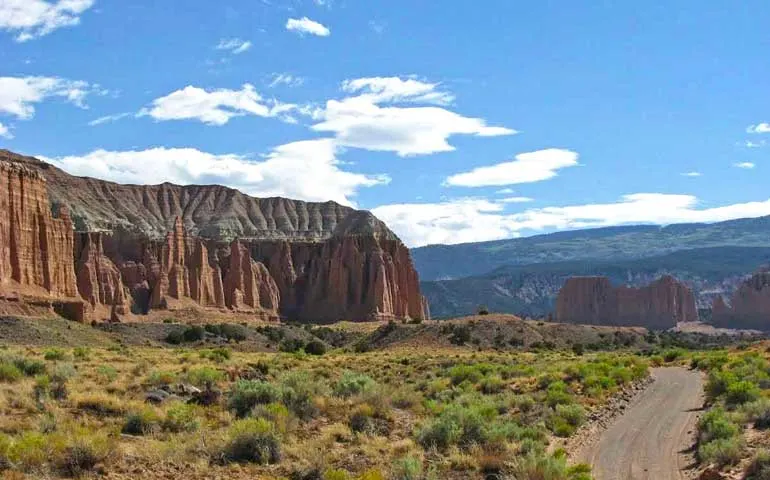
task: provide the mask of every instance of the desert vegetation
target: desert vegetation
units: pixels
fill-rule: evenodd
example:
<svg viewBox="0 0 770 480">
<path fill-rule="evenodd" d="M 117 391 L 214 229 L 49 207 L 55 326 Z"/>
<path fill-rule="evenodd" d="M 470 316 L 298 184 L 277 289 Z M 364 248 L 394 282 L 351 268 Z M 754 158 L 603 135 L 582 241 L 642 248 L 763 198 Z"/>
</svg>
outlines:
<svg viewBox="0 0 770 480">
<path fill-rule="evenodd" d="M 647 358 L 629 351 L 608 353 L 538 344 L 526 349 L 522 343 L 497 350 L 472 348 L 473 328 L 446 330 L 447 346 L 428 349 L 393 348 L 382 350 L 355 347 L 362 339 L 353 336 L 348 347 L 335 347 L 332 341 L 342 335 L 325 326 L 309 337 L 274 326 L 260 330 L 276 345 L 277 352 L 245 351 L 242 343 L 250 334 L 245 327 L 217 325 L 195 326 L 171 325 L 160 346 L 136 347 L 118 343 L 89 347 L 3 347 L 0 359 L 0 469 L 30 476 L 80 477 L 107 473 L 111 478 L 162 477 L 184 471 L 187 477 L 323 479 L 434 479 L 511 475 L 515 478 L 589 479 L 589 467 L 569 464 L 565 453 L 553 447 L 555 439 L 569 437 L 585 422 L 590 411 L 626 385 L 649 375 Z M 383 332 L 397 327 L 385 325 Z"/>
</svg>

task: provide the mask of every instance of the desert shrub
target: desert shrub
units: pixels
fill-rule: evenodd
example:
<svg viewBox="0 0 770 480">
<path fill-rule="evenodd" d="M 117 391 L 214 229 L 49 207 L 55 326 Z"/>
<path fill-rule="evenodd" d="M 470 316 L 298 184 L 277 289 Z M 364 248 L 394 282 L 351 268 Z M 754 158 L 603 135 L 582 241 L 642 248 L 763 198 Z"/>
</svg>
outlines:
<svg viewBox="0 0 770 480">
<path fill-rule="evenodd" d="M 281 456 L 281 449 L 280 440 L 274 427 L 268 420 L 260 419 L 245 419 L 236 421 L 231 427 L 228 436 L 228 440 L 219 455 L 219 460 L 224 463 L 243 463 L 270 464 L 279 463 Z"/>
<path fill-rule="evenodd" d="M 248 335 L 247 329 L 242 325 L 222 323 L 224 324 L 208 324 L 204 326 L 205 331 L 225 338 L 229 341 L 239 342 L 247 339 Z"/>
<path fill-rule="evenodd" d="M 532 452 L 521 457 L 517 458 L 512 469 L 514 478 L 546 480 L 591 480 L 590 467 L 582 464 L 570 467 L 567 464 L 566 456 L 557 454 L 552 456 L 544 454 L 540 452 Z"/>
<path fill-rule="evenodd" d="M 458 385 L 466 381 L 473 383 L 477 383 L 483 376 L 483 374 L 479 368 L 475 365 L 456 365 L 449 370 L 449 376 L 453 385 Z"/>
<path fill-rule="evenodd" d="M 269 420 L 276 428 L 278 432 L 285 433 L 289 431 L 294 427 L 296 420 L 282 403 L 273 403 L 265 405 L 259 405 L 255 406 L 250 415 L 255 418 L 263 418 Z"/>
<path fill-rule="evenodd" d="M 477 308 L 477 314 L 480 315 L 487 315 L 489 314 L 489 310 L 486 306 L 482 305 Z"/>
<path fill-rule="evenodd" d="M 467 407 L 454 404 L 448 406 L 440 415 L 417 431 L 417 440 L 425 449 L 434 448 L 445 450 L 451 446 L 456 445 L 467 449 L 474 445 L 484 445 L 490 438 L 490 433 L 492 429 L 496 430 L 497 437 L 499 438 L 500 426 L 495 424 L 494 419 L 496 412 L 482 409 L 477 406 Z M 512 436 L 515 430 L 511 429 L 504 433 Z"/>
<path fill-rule="evenodd" d="M 147 435 L 157 431 L 160 429 L 160 417 L 154 409 L 146 408 L 140 411 L 129 413 L 126 418 L 121 430 L 123 434 L 138 436 Z"/>
<path fill-rule="evenodd" d="M 205 331 L 203 327 L 199 325 L 193 325 L 185 329 L 182 333 L 182 337 L 185 342 L 194 342 L 202 340 L 205 338 Z"/>
<path fill-rule="evenodd" d="M 393 464 L 391 470 L 391 478 L 394 480 L 418 480 L 422 478 L 423 470 L 423 466 L 422 462 L 419 458 L 412 456 L 408 456 L 402 458 L 396 459 Z"/>
<path fill-rule="evenodd" d="M 362 404 L 357 406 L 349 418 L 348 425 L 353 432 L 371 434 L 380 434 L 387 433 L 388 427 L 386 420 L 378 416 L 378 412 L 370 405 L 366 404 Z"/>
<path fill-rule="evenodd" d="M 42 374 L 46 372 L 46 367 L 45 363 L 39 360 L 31 359 L 24 357 L 16 357 L 12 359 L 13 366 L 14 364 L 25 376 L 32 377 Z"/>
<path fill-rule="evenodd" d="M 581 343 L 574 343 L 572 346 L 572 350 L 574 354 L 578 356 L 582 356 L 583 355 L 585 350 L 585 346 Z"/>
<path fill-rule="evenodd" d="M 752 382 L 748 381 L 738 381 L 728 385 L 726 394 L 725 395 L 725 400 L 728 405 L 740 405 L 754 401 L 760 398 L 761 392 L 758 386 Z"/>
<path fill-rule="evenodd" d="M 376 382 L 372 378 L 367 375 L 349 371 L 345 371 L 334 387 L 333 390 L 334 395 L 345 398 L 360 394 L 364 392 L 372 389 L 376 386 Z"/>
<path fill-rule="evenodd" d="M 151 372 L 147 379 L 147 384 L 154 386 L 160 386 L 169 385 L 177 381 L 177 374 L 173 372 L 167 371 L 157 370 L 152 372 Z"/>
<path fill-rule="evenodd" d="M 708 380 L 706 387 L 706 392 L 708 397 L 713 400 L 725 394 L 731 384 L 737 382 L 737 378 L 732 372 L 726 371 L 711 371 Z"/>
<path fill-rule="evenodd" d="M 76 400 L 76 408 L 86 411 L 90 413 L 102 416 L 119 416 L 124 414 L 126 410 L 125 404 L 118 398 L 114 396 L 101 393 L 93 393 L 82 396 Z"/>
<path fill-rule="evenodd" d="M 205 366 L 197 368 L 188 371 L 185 376 L 188 382 L 195 386 L 204 387 L 210 387 L 225 379 L 224 378 L 224 374 L 220 371 L 214 368 Z"/>
<path fill-rule="evenodd" d="M 770 429 L 770 400 L 766 399 L 760 399 L 760 400 L 743 405 L 741 409 L 743 414 L 745 415 L 746 421 L 753 422 L 755 428 L 762 430 Z"/>
<path fill-rule="evenodd" d="M 402 388 L 398 388 L 391 392 L 390 399 L 393 407 L 404 410 L 412 408 L 420 404 L 423 399 L 419 392 L 403 387 Z"/>
<path fill-rule="evenodd" d="M 550 384 L 546 392 L 546 402 L 550 407 L 554 408 L 558 405 L 567 405 L 574 402 L 572 395 L 567 391 L 567 387 L 565 383 L 561 381 Z"/>
<path fill-rule="evenodd" d="M 173 330 L 167 334 L 165 338 L 165 342 L 174 345 L 179 345 L 184 341 L 183 332 L 182 330 Z"/>
<path fill-rule="evenodd" d="M 698 460 L 702 463 L 713 463 L 721 466 L 734 464 L 741 460 L 743 452 L 742 438 L 737 437 L 730 438 L 719 438 L 699 446 L 697 452 Z"/>
<path fill-rule="evenodd" d="M 663 359 L 666 363 L 670 363 L 675 361 L 679 359 L 685 355 L 685 352 L 681 349 L 671 349 L 663 352 Z"/>
<path fill-rule="evenodd" d="M 289 338 L 281 341 L 279 345 L 279 351 L 289 353 L 293 353 L 298 352 L 304 348 L 305 344 L 301 339 L 295 338 Z"/>
<path fill-rule="evenodd" d="M 91 354 L 90 348 L 81 346 L 73 348 L 73 356 L 76 360 L 83 361 L 88 360 Z"/>
<path fill-rule="evenodd" d="M 348 480 L 351 478 L 347 471 L 340 469 L 328 469 L 323 473 L 322 480 Z"/>
<path fill-rule="evenodd" d="M 293 371 L 284 375 L 280 380 L 279 388 L 281 401 L 291 412 L 301 419 L 305 420 L 311 418 L 317 414 L 318 408 L 314 402 L 314 398 L 322 393 L 324 389 L 320 383 L 312 379 L 310 375 L 304 371 Z"/>
<path fill-rule="evenodd" d="M 230 393 L 227 405 L 229 410 L 233 411 L 238 417 L 246 417 L 256 405 L 260 405 L 269 404 L 280 400 L 282 394 L 277 387 L 270 383 L 262 381 L 239 380 L 234 386 Z"/>
<path fill-rule="evenodd" d="M 176 433 L 181 432 L 189 432 L 198 430 L 200 423 L 197 418 L 195 406 L 188 404 L 177 402 L 167 410 L 166 415 L 161 424 L 163 430 Z"/>
<path fill-rule="evenodd" d="M 738 435 L 740 430 L 739 426 L 734 423 L 729 419 L 724 411 L 720 409 L 712 409 L 701 417 L 698 423 L 699 443 L 703 444 L 720 439 L 728 439 Z"/>
<path fill-rule="evenodd" d="M 112 382 L 117 378 L 118 374 L 117 370 L 113 367 L 108 365 L 100 365 L 97 369 L 97 374 L 103 379 L 108 382 Z"/>
<path fill-rule="evenodd" d="M 68 356 L 66 352 L 62 349 L 58 348 L 51 348 L 44 351 L 44 359 L 50 361 L 59 361 L 66 360 Z"/>
<path fill-rule="evenodd" d="M 0 363 L 0 382 L 7 383 L 13 383 L 19 380 L 22 376 L 22 372 L 14 365 L 10 363 Z"/>
<path fill-rule="evenodd" d="M 311 340 L 306 344 L 304 348 L 305 352 L 309 354 L 318 356 L 326 354 L 326 347 L 322 341 L 316 340 Z"/>
<path fill-rule="evenodd" d="M 103 463 L 112 453 L 114 449 L 114 445 L 112 441 L 101 435 L 77 435 L 68 439 L 67 443 L 63 450 L 56 456 L 55 461 L 56 467 L 66 476 L 75 477 L 79 477 L 93 470 L 99 464 Z"/>
<path fill-rule="evenodd" d="M 763 450 L 756 454 L 747 468 L 746 468 L 744 480 L 770 480 L 770 452 Z"/>
<path fill-rule="evenodd" d="M 222 347 L 216 348 L 203 350 L 199 353 L 201 358 L 208 359 L 217 363 L 222 363 L 228 360 L 232 357 L 232 352 L 228 348 Z"/>
<path fill-rule="evenodd" d="M 479 384 L 479 389 L 482 393 L 487 394 L 495 394 L 500 392 L 507 386 L 500 375 L 492 375 L 483 378 Z"/>
</svg>

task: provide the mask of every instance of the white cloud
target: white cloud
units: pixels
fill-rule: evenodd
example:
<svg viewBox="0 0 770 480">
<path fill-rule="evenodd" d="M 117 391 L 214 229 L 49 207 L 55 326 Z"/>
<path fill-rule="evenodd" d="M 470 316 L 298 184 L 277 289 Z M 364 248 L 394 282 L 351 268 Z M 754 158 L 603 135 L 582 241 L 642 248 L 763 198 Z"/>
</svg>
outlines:
<svg viewBox="0 0 770 480">
<path fill-rule="evenodd" d="M 356 95 L 338 100 L 328 100 L 325 107 L 313 111 L 313 118 L 322 120 L 311 127 L 317 131 L 333 133 L 339 145 L 375 151 L 390 151 L 402 156 L 429 154 L 455 150 L 448 142 L 449 137 L 455 135 L 493 136 L 510 135 L 517 132 L 508 128 L 488 126 L 483 119 L 466 117 L 441 107 L 433 106 L 398 106 L 394 104 L 431 103 L 445 103 L 453 98 L 450 94 L 437 90 L 438 85 L 409 79 L 375 77 L 344 81 L 342 85 L 343 91 Z"/>
<path fill-rule="evenodd" d="M 740 162 L 734 164 L 734 167 L 744 169 L 751 169 L 755 168 L 755 164 L 751 162 Z"/>
<path fill-rule="evenodd" d="M 215 48 L 218 50 L 224 50 L 236 55 L 243 53 L 250 49 L 252 45 L 251 41 L 247 41 L 237 38 L 233 38 L 231 39 L 221 39 L 217 46 Z"/>
<path fill-rule="evenodd" d="M 370 20 L 368 23 L 369 28 L 375 33 L 379 35 L 383 34 L 387 26 L 385 23 L 375 20 Z"/>
<path fill-rule="evenodd" d="M 325 37 L 330 35 L 330 30 L 325 26 L 306 17 L 299 19 L 289 18 L 285 26 L 288 31 L 295 31 L 301 35 L 308 34 Z"/>
<path fill-rule="evenodd" d="M 95 126 L 107 123 L 115 122 L 127 117 L 131 116 L 133 114 L 126 112 L 123 113 L 108 115 L 97 118 L 93 120 L 88 123 L 89 126 Z"/>
<path fill-rule="evenodd" d="M 555 177 L 559 169 L 570 167 L 578 165 L 578 154 L 568 150 L 551 148 L 537 151 L 519 154 L 515 156 L 515 160 L 490 166 L 479 167 L 467 172 L 452 175 L 446 179 L 445 184 L 451 186 L 477 187 L 486 186 L 497 186 L 537 182 Z"/>
<path fill-rule="evenodd" d="M 749 140 L 746 140 L 743 144 L 744 147 L 749 148 L 761 148 L 765 146 L 766 145 L 766 141 L 765 140 L 761 140 L 757 142 Z"/>
<path fill-rule="evenodd" d="M 713 222 L 739 218 L 752 218 L 770 215 L 770 199 L 762 202 L 750 202 L 711 208 L 698 208 L 698 200 L 695 196 L 654 193 L 640 193 L 623 196 L 617 203 L 591 204 L 531 209 L 518 213 L 505 213 L 503 205 L 479 199 L 464 199 L 432 204 L 407 204 L 387 205 L 375 208 L 373 212 L 390 226 L 411 247 L 440 243 L 450 244 L 474 241 L 492 240 L 519 236 L 524 232 L 535 232 L 629 224 L 669 224 L 687 222 Z"/>
<path fill-rule="evenodd" d="M 0 29 L 16 33 L 15 41 L 23 42 L 44 36 L 60 28 L 72 26 L 79 24 L 81 14 L 93 6 L 95 0 L 60 0 L 56 1 L 34 0 L 0 0 Z"/>
<path fill-rule="evenodd" d="M 512 194 L 516 192 L 511 188 L 505 188 L 503 189 L 498 190 L 494 193 L 499 194 Z"/>
<path fill-rule="evenodd" d="M 345 205 L 354 205 L 352 198 L 360 188 L 386 184 L 390 179 L 384 175 L 370 176 L 341 170 L 342 163 L 337 157 L 338 149 L 330 139 L 320 139 L 295 142 L 279 146 L 260 158 L 254 158 L 233 154 L 212 154 L 192 148 L 154 148 L 137 151 L 115 151 L 97 150 L 82 156 L 71 156 L 45 159 L 74 175 L 95 177 L 122 183 L 153 184 L 168 182 L 180 184 L 220 184 L 229 186 L 258 197 L 280 196 L 311 201 L 325 201 L 332 200 Z"/>
<path fill-rule="evenodd" d="M 0 137 L 7 138 L 5 139 L 10 139 L 14 138 L 14 136 L 8 127 L 1 123 L 0 124 Z"/>
<path fill-rule="evenodd" d="M 206 124 L 220 126 L 226 124 L 231 118 L 246 115 L 253 115 L 263 117 L 274 117 L 279 116 L 286 119 L 289 112 L 296 108 L 296 105 L 285 104 L 273 99 L 267 100 L 260 96 L 253 85 L 244 84 L 241 90 L 220 89 L 209 91 L 193 86 L 188 86 L 163 97 L 155 99 L 150 106 L 142 109 L 137 116 L 150 116 L 159 121 L 188 119 L 201 121 Z"/>
<path fill-rule="evenodd" d="M 285 85 L 289 87 L 296 87 L 300 86 L 304 84 L 305 79 L 288 73 L 275 73 L 268 85 L 271 89 L 279 85 Z"/>
<path fill-rule="evenodd" d="M 527 203 L 532 202 L 535 200 L 534 199 L 530 197 L 518 196 L 516 197 L 509 197 L 496 200 L 494 201 L 506 204 L 519 203 Z"/>
<path fill-rule="evenodd" d="M 11 115 L 23 120 L 31 119 L 35 112 L 34 104 L 39 103 L 51 97 L 60 98 L 81 108 L 86 108 L 85 99 L 90 93 L 104 94 L 105 92 L 95 85 L 90 85 L 86 82 L 80 81 L 74 81 L 53 77 L 0 77 L 0 113 Z"/>
<path fill-rule="evenodd" d="M 763 122 L 758 124 L 747 127 L 747 133 L 753 133 L 757 134 L 766 133 L 770 133 L 770 123 Z"/>
<path fill-rule="evenodd" d="M 702 173 L 697 171 L 689 171 L 691 172 L 686 172 L 681 174 L 682 176 L 689 177 L 701 177 L 702 175 Z"/>
</svg>

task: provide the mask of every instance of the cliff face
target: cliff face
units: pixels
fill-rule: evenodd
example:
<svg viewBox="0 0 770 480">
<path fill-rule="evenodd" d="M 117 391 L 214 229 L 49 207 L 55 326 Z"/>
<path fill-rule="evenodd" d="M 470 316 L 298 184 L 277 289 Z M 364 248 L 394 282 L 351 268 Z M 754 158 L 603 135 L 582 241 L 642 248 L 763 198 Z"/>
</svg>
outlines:
<svg viewBox="0 0 770 480">
<path fill-rule="evenodd" d="M 736 291 L 732 297 L 729 306 L 721 296 L 715 298 L 712 308 L 712 323 L 719 327 L 745 329 L 752 329 L 770 331 L 770 271 L 759 271 L 744 282 Z"/>
<path fill-rule="evenodd" d="M 637 288 L 624 286 L 614 287 L 606 277 L 575 277 L 568 279 L 559 293 L 556 304 L 556 317 L 559 322 L 570 323 L 623 326 L 642 326 L 654 329 L 665 329 L 673 327 L 679 322 L 697 321 L 698 315 L 694 296 L 689 288 L 676 281 L 673 277 L 665 276 L 645 287 Z"/>
<path fill-rule="evenodd" d="M 387 227 L 368 212 L 358 211 L 330 202 L 319 204 L 277 198 L 256 199 L 221 186 L 133 186 L 73 177 L 39 160 L 0 151 L 6 170 L 23 173 L 3 176 L 2 201 L 11 203 L 3 212 L 23 211 L 24 227 L 18 227 L 17 216 L 0 217 L 0 244 L 4 250 L 0 279 L 11 278 L 18 283 L 42 286 L 53 297 L 83 297 L 85 311 L 96 319 L 122 320 L 126 315 L 143 315 L 152 310 L 197 307 L 246 312 L 267 320 L 282 317 L 305 321 L 363 320 L 399 318 L 426 319 L 428 314 L 409 251 Z M 51 217 L 51 207 L 65 212 L 60 220 Z M 73 227 L 85 230 L 74 235 Z M 34 200 L 21 202 L 26 195 Z M 15 206 L 24 203 L 22 211 Z"/>
<path fill-rule="evenodd" d="M 39 173 L 23 166 L 0 160 L 0 288 L 34 292 L 44 291 L 55 297 L 74 297 L 78 295 L 74 265 L 74 235 L 72 222 L 66 210 L 60 210 L 60 218 L 54 218 L 49 205 L 45 180 Z"/>
</svg>

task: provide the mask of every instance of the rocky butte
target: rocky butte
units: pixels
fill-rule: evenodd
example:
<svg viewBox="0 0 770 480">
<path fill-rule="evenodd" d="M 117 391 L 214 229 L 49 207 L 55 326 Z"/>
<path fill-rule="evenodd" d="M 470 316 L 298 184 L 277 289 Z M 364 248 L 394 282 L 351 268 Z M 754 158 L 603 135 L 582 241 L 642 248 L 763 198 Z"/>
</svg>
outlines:
<svg viewBox="0 0 770 480">
<path fill-rule="evenodd" d="M 573 277 L 567 280 L 558 295 L 556 305 L 556 321 L 567 323 L 619 326 L 639 326 L 654 329 L 667 329 L 675 326 L 679 322 L 690 322 L 698 320 L 698 314 L 693 293 L 690 289 L 670 276 L 664 276 L 647 286 L 639 288 L 624 286 L 614 287 L 607 277 Z"/>
<path fill-rule="evenodd" d="M 140 320 L 152 312 L 189 309 L 209 309 L 246 314 L 269 320 L 284 318 L 301 321 L 425 319 L 429 316 L 409 250 L 385 224 L 366 211 L 360 211 L 331 202 L 313 203 L 281 198 L 255 198 L 224 186 L 126 185 L 73 176 L 45 162 L 0 149 L 0 312 L 25 313 L 25 306 L 48 307 L 74 320 Z"/>
<path fill-rule="evenodd" d="M 725 328 L 752 329 L 766 331 L 770 330 L 770 270 L 765 268 L 757 272 L 744 282 L 734 293 L 728 306 L 723 297 L 719 296 L 714 299 L 712 310 L 712 323 L 716 326 Z"/>
</svg>

